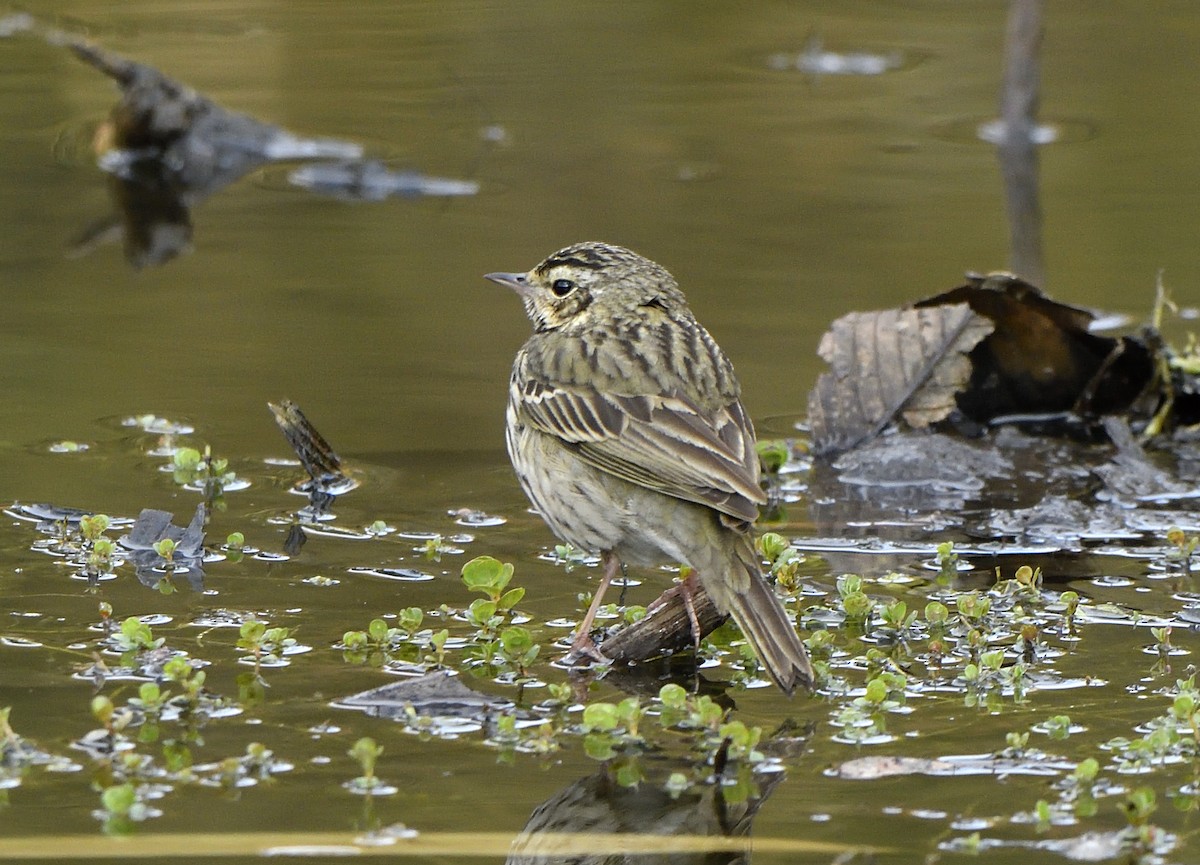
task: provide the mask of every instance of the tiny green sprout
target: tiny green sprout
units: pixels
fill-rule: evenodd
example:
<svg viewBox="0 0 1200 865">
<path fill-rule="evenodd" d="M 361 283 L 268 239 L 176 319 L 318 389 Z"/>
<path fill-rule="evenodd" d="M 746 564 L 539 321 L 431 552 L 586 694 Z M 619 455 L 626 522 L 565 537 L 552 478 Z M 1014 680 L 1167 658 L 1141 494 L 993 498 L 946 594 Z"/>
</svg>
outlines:
<svg viewBox="0 0 1200 865">
<path fill-rule="evenodd" d="M 150 626 L 143 622 L 138 617 L 132 616 L 122 621 L 118 632 L 111 637 L 115 648 L 122 652 L 156 649 L 164 644 L 166 638 L 154 638 Z"/>
<path fill-rule="evenodd" d="M 365 530 L 367 534 L 376 537 L 381 537 L 390 533 L 393 529 L 382 519 L 373 521 Z"/>
<path fill-rule="evenodd" d="M 371 737 L 363 737 L 358 739 L 347 753 L 359 764 L 362 774 L 357 780 L 365 787 L 369 788 L 378 786 L 379 780 L 375 776 L 375 770 L 378 757 L 383 753 L 383 747 L 378 745 Z"/>
<path fill-rule="evenodd" d="M 173 560 L 174 554 L 177 548 L 176 542 L 169 538 L 163 538 L 153 544 L 153 548 L 157 554 L 169 563 Z"/>
<path fill-rule="evenodd" d="M 1195 717 L 1197 708 L 1197 703 L 1195 695 L 1188 693 L 1180 693 L 1174 698 L 1171 710 L 1171 714 L 1177 719 L 1183 721 L 1192 722 Z"/>
<path fill-rule="evenodd" d="M 433 561 L 440 561 L 442 554 L 448 550 L 448 546 L 445 540 L 441 534 L 437 534 L 427 540 L 419 550 L 426 559 Z"/>
<path fill-rule="evenodd" d="M 152 716 L 160 713 L 169 696 L 169 692 L 163 692 L 157 682 L 144 682 L 139 687 L 139 694 L 137 698 L 131 699 L 130 703 L 143 710 Z"/>
<path fill-rule="evenodd" d="M 939 580 L 944 582 L 957 578 L 959 558 L 958 554 L 954 551 L 952 542 L 948 541 L 936 545 L 935 561 L 939 568 Z"/>
<path fill-rule="evenodd" d="M 991 599 L 976 592 L 972 591 L 957 597 L 956 602 L 959 613 L 971 623 L 980 622 L 991 610 Z"/>
<path fill-rule="evenodd" d="M 420 607 L 413 606 L 399 610 L 397 618 L 397 627 L 403 631 L 410 637 L 419 629 L 423 621 L 424 613 Z"/>
<path fill-rule="evenodd" d="M 843 574 L 837 578 L 836 583 L 837 590 L 840 596 L 844 597 L 850 594 L 858 593 L 862 591 L 862 580 L 861 576 L 854 574 Z"/>
<path fill-rule="evenodd" d="M 482 636 L 490 636 L 503 621 L 503 617 L 497 615 L 497 602 L 478 597 L 467 607 L 467 620 L 480 631 Z"/>
<path fill-rule="evenodd" d="M 763 472 L 768 475 L 777 474 L 786 463 L 790 455 L 788 444 L 785 440 L 761 440 L 756 443 L 756 449 Z"/>
<path fill-rule="evenodd" d="M 1010 732 L 1006 734 L 1006 747 L 1009 752 L 1015 754 L 1023 754 L 1027 747 L 1030 733 L 1026 732 L 1022 733 L 1014 732 Z"/>
<path fill-rule="evenodd" d="M 80 522 L 80 527 L 81 533 L 87 542 L 93 543 L 99 539 L 110 526 L 110 518 L 104 514 L 94 514 L 81 517 Z"/>
<path fill-rule="evenodd" d="M 687 692 L 682 686 L 672 683 L 661 687 L 658 695 L 661 702 L 665 708 L 676 709 L 681 709 L 685 707 L 688 696 Z"/>
<path fill-rule="evenodd" d="M 1130 825 L 1136 827 L 1146 826 L 1150 816 L 1156 809 L 1156 796 L 1153 789 L 1149 787 L 1141 787 L 1127 793 L 1126 797 L 1121 807 Z"/>
<path fill-rule="evenodd" d="M 377 643 L 382 644 L 387 642 L 389 627 L 386 621 L 380 618 L 375 618 L 370 621 L 367 629 L 367 633 L 371 640 Z"/>
<path fill-rule="evenodd" d="M 852 622 L 864 622 L 868 620 L 874 608 L 874 602 L 864 593 L 860 591 L 843 595 L 841 599 L 843 610 L 848 620 Z"/>
<path fill-rule="evenodd" d="M 510 563 L 502 563 L 490 556 L 481 556 L 466 562 L 461 571 L 462 580 L 468 589 L 480 592 L 498 604 L 505 595 L 505 590 L 514 573 L 514 566 Z M 523 596 L 523 590 L 514 589 L 514 591 L 520 591 Z"/>
<path fill-rule="evenodd" d="M 647 607 L 640 605 L 631 605 L 626 607 L 623 613 L 623 619 L 626 624 L 632 624 L 644 619 L 648 611 Z"/>
<path fill-rule="evenodd" d="M 1071 776 L 1078 784 L 1089 784 L 1093 783 L 1098 775 L 1100 767 L 1098 761 L 1094 758 L 1089 757 L 1079 762 L 1073 771 Z"/>
<path fill-rule="evenodd" d="M 1044 832 L 1050 827 L 1052 815 L 1051 808 L 1049 802 L 1043 799 L 1039 799 L 1036 804 L 1034 812 L 1037 822 L 1037 831 Z"/>
<path fill-rule="evenodd" d="M 1060 597 L 1061 603 L 1065 606 L 1064 617 L 1064 627 L 1066 634 L 1073 636 L 1076 634 L 1075 618 L 1080 601 L 1079 595 L 1074 591 L 1069 590 L 1062 593 Z"/>
<path fill-rule="evenodd" d="M 445 645 L 449 637 L 449 633 L 448 629 L 443 629 L 430 636 L 430 643 L 436 653 L 433 659 L 438 667 L 443 667 L 445 660 Z"/>
<path fill-rule="evenodd" d="M 239 531 L 234 531 L 228 535 L 225 544 L 227 550 L 239 552 L 243 550 L 245 543 L 245 538 L 243 533 Z"/>
<path fill-rule="evenodd" d="M 255 619 L 248 619 L 239 626 L 239 639 L 236 647 L 246 650 L 260 650 L 266 631 L 266 624 Z"/>
<path fill-rule="evenodd" d="M 755 749 L 761 740 L 762 730 L 759 726 L 749 727 L 739 719 L 722 724 L 718 729 L 717 734 L 722 742 L 729 740 L 729 756 L 754 761 L 762 759 L 762 755 L 757 753 Z"/>
<path fill-rule="evenodd" d="M 1004 653 L 1002 650 L 994 650 L 982 654 L 980 659 L 983 669 L 993 672 L 999 671 L 1003 665 Z"/>
<path fill-rule="evenodd" d="M 590 704 L 585 707 L 582 718 L 583 726 L 586 732 L 610 732 L 616 729 L 620 721 L 617 706 L 611 703 L 598 702 Z"/>
<path fill-rule="evenodd" d="M 515 626 L 504 629 L 499 635 L 500 653 L 504 660 L 516 669 L 519 675 L 524 676 L 528 668 L 537 657 L 540 651 L 540 645 L 534 642 L 530 631 L 522 627 Z"/>
<path fill-rule="evenodd" d="M 779 587 L 790 593 L 798 591 L 800 587 L 798 571 L 804 560 L 787 539 L 777 533 L 769 532 L 764 534 L 757 540 L 757 547 L 762 557 L 768 562 L 770 571 Z"/>
<path fill-rule="evenodd" d="M 874 678 L 868 682 L 865 691 L 864 697 L 867 702 L 876 706 L 880 705 L 886 700 L 888 692 L 887 684 L 879 678 Z"/>
<path fill-rule="evenodd" d="M 578 565 L 586 561 L 587 557 L 586 553 L 577 549 L 569 544 L 559 544 L 554 547 L 554 558 L 555 562 L 563 565 L 566 572 L 570 572 Z"/>
<path fill-rule="evenodd" d="M 940 602 L 936 601 L 931 601 L 926 606 L 924 611 L 925 617 L 930 626 L 939 628 L 944 627 L 948 620 L 949 614 L 948 608 Z"/>
<path fill-rule="evenodd" d="M 1171 547 L 1166 556 L 1169 561 L 1186 565 L 1190 562 L 1191 558 L 1200 544 L 1200 534 L 1188 537 L 1184 531 L 1177 526 L 1172 526 L 1167 530 L 1166 538 Z"/>
<path fill-rule="evenodd" d="M 1161 627 L 1151 627 L 1151 633 L 1157 642 L 1158 649 L 1161 654 L 1168 654 L 1171 649 L 1171 644 L 1170 640 L 1172 632 L 1172 629 L 1170 625 Z"/>
<path fill-rule="evenodd" d="M 108 814 L 115 817 L 129 817 L 137 803 L 136 789 L 130 782 L 111 786 L 104 789 L 101 794 L 101 804 Z"/>
<path fill-rule="evenodd" d="M 759 537 L 757 545 L 764 558 L 769 562 L 773 562 L 786 551 L 791 549 L 791 544 L 778 533 L 768 532 Z"/>
<path fill-rule="evenodd" d="M 178 447 L 172 455 L 171 468 L 177 483 L 188 483 L 192 481 L 201 464 L 203 457 L 199 450 L 188 447 Z"/>
<path fill-rule="evenodd" d="M 97 576 L 110 570 L 113 564 L 113 557 L 116 551 L 116 543 L 110 539 L 105 537 L 100 537 L 93 541 L 85 563 L 89 575 Z"/>
<path fill-rule="evenodd" d="M 111 730 L 114 715 L 115 711 L 115 707 L 111 699 L 101 694 L 92 698 L 90 706 L 93 717 L 104 727 Z"/>
<path fill-rule="evenodd" d="M 688 790 L 690 786 L 689 780 L 685 774 L 681 772 L 672 772 L 669 776 L 664 784 L 664 789 L 672 799 L 677 799 L 680 795 Z"/>
<path fill-rule="evenodd" d="M 916 612 L 908 614 L 906 602 L 898 599 L 882 607 L 882 617 L 884 625 L 902 634 L 911 628 L 917 617 Z"/>
<path fill-rule="evenodd" d="M 1045 721 L 1042 727 L 1050 738 L 1056 740 L 1066 740 L 1071 734 L 1071 720 L 1069 716 L 1065 715 L 1055 715 Z"/>
<path fill-rule="evenodd" d="M 1040 587 L 1042 580 L 1042 574 L 1040 568 L 1035 569 L 1027 565 L 1023 565 L 1018 568 L 1014 574 L 1014 578 L 1019 585 L 1026 590 L 1035 591 Z"/>
</svg>

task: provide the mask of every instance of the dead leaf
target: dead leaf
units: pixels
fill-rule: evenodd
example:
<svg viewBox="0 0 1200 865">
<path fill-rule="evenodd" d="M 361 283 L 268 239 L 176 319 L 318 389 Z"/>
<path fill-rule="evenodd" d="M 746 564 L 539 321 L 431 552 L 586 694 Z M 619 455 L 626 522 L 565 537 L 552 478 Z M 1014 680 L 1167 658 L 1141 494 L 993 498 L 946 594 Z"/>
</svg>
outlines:
<svg viewBox="0 0 1200 865">
<path fill-rule="evenodd" d="M 995 332 L 970 355 L 975 369 L 969 387 L 959 396 L 959 407 L 967 417 L 981 421 L 1007 415 L 1071 413 L 1083 416 L 1097 416 L 1127 410 L 1154 379 L 1154 366 L 1149 349 L 1136 339 L 1101 336 L 1088 330 L 1094 318 L 1092 312 L 1049 299 L 1037 288 L 1009 273 L 992 273 L 985 276 L 970 274 L 965 285 L 917 303 L 918 309 L 963 303 L 995 324 Z"/>
<path fill-rule="evenodd" d="M 1150 415 L 1161 401 L 1155 337 L 1105 337 L 1088 331 L 1094 316 L 1089 311 L 1050 300 L 1034 286 L 1010 274 L 995 273 L 985 276 L 969 275 L 966 284 L 904 309 L 849 314 L 835 321 L 820 343 L 819 353 L 832 368 L 819 378 L 808 400 L 814 451 L 820 455 L 847 450 L 875 436 L 893 422 L 920 430 L 955 415 L 966 421 L 984 425 L 998 418 L 1018 416 L 1030 419 L 1096 418 L 1111 414 Z"/>
<path fill-rule="evenodd" d="M 832 368 L 820 376 L 809 398 L 809 416 L 816 453 L 846 450 L 876 435 L 900 413 L 911 427 L 922 428 L 945 418 L 957 407 L 956 396 L 967 385 L 973 369 L 966 355 L 993 330 L 992 324 L 963 303 L 927 308 L 914 308 L 849 314 L 836 320 L 821 341 L 818 353 Z"/>
<path fill-rule="evenodd" d="M 947 762 L 934 759 L 894 756 L 870 756 L 846 761 L 835 770 L 838 777 L 855 780 L 872 780 L 887 777 L 922 774 L 951 774 L 954 770 L 954 766 Z"/>
</svg>

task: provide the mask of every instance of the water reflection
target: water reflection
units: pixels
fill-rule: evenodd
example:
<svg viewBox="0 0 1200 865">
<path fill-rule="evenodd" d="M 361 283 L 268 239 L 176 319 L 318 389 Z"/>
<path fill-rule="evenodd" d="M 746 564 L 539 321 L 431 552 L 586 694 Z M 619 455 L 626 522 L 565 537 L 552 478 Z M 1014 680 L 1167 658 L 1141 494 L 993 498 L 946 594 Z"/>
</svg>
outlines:
<svg viewBox="0 0 1200 865">
<path fill-rule="evenodd" d="M 109 187 L 116 211 L 114 217 L 87 231 L 75 248 L 84 252 L 117 234 L 123 239 L 127 261 L 136 268 L 165 264 L 185 250 L 192 240 L 191 207 L 265 163 L 283 160 L 323 158 L 356 158 L 362 155 L 362 147 L 354 142 L 299 137 L 285 130 L 227 110 L 183 84 L 146 65 L 135 62 L 53 30 L 47 38 L 65 45 L 80 59 L 116 81 L 122 96 L 107 120 L 97 128 L 92 143 L 101 167 L 111 175 Z"/>
<path fill-rule="evenodd" d="M 750 862 L 749 851 L 741 849 L 706 850 L 701 848 L 668 853 L 638 853 L 622 851 L 621 835 L 658 835 L 678 837 L 682 842 L 690 838 L 748 838 L 758 810 L 785 776 L 779 772 L 754 775 L 752 783 L 727 786 L 720 780 L 699 788 L 673 793 L 648 781 L 631 785 L 620 783 L 614 767 L 607 764 L 598 771 L 569 785 L 534 810 L 507 861 L 507 865 L 647 865 L 658 863 L 677 865 L 731 865 Z M 595 834 L 595 853 L 561 852 L 559 835 L 566 833 Z"/>
<path fill-rule="evenodd" d="M 120 90 L 120 100 L 91 136 L 90 147 L 98 157 L 98 166 L 108 174 L 114 214 L 87 227 L 71 247 L 75 257 L 86 255 L 99 246 L 121 240 L 127 262 L 136 269 L 163 265 L 190 248 L 193 232 L 191 209 L 213 194 L 266 164 L 302 161 L 311 163 L 289 173 L 287 182 L 296 188 L 344 199 L 379 201 L 391 197 L 454 196 L 473 195 L 479 190 L 476 182 L 424 176 L 416 171 L 395 172 L 376 159 L 364 159 L 364 147 L 355 141 L 302 137 L 280 127 L 226 109 L 195 90 L 148 65 L 130 60 L 54 27 L 44 27 L 32 16 L 21 14 L 0 19 L 0 38 L 28 32 L 69 50 L 80 60 L 112 79 Z"/>
</svg>

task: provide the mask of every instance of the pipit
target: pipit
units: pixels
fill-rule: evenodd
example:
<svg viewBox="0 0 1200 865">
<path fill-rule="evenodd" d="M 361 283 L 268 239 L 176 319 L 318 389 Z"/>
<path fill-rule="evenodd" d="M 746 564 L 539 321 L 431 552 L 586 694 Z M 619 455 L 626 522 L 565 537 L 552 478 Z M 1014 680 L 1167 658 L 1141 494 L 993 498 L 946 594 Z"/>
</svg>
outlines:
<svg viewBox="0 0 1200 865">
<path fill-rule="evenodd" d="M 567 544 L 601 554 L 602 578 L 572 646 L 573 652 L 602 658 L 589 633 L 603 594 L 624 563 L 639 567 L 681 562 L 692 567 L 717 608 L 733 617 L 774 682 L 790 695 L 797 683 L 811 687 L 813 670 L 778 596 L 763 575 L 753 540 L 753 524 L 763 501 L 753 427 L 740 401 L 740 387 L 729 359 L 695 318 L 674 278 L 661 266 L 627 249 L 590 241 L 560 249 L 527 273 L 490 273 L 485 278 L 514 290 L 521 297 L 534 332 L 517 354 L 511 375 L 506 430 L 508 453 L 524 491 L 552 531 Z"/>
</svg>

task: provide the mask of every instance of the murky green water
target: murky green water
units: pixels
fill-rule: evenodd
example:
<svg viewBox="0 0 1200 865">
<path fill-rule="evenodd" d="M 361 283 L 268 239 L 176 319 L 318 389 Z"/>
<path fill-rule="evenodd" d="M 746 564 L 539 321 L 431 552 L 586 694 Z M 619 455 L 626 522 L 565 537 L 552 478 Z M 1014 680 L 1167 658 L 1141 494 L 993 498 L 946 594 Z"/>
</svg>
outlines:
<svg viewBox="0 0 1200 865">
<path fill-rule="evenodd" d="M 398 724 L 330 706 L 334 699 L 395 680 L 333 648 L 344 632 L 401 607 L 469 604 L 457 572 L 475 554 L 513 562 L 534 622 L 573 616 L 587 577 L 537 558 L 554 541 L 523 501 L 501 448 L 507 368 L 528 327 L 515 300 L 479 278 L 487 271 L 525 269 L 569 241 L 603 239 L 631 246 L 668 266 L 739 369 L 749 410 L 765 431 L 787 435 L 820 368 L 815 345 L 829 321 L 847 310 L 890 306 L 953 286 L 963 271 L 1003 268 L 1008 252 L 1001 188 L 993 151 L 960 133 L 994 113 L 1005 7 L 998 3 L 458 3 L 46 3 L 34 11 L 192 84 L 224 105 L 308 134 L 357 138 L 392 165 L 480 182 L 477 197 L 351 204 L 287 189 L 270 170 L 258 173 L 197 206 L 192 252 L 159 269 L 129 269 L 117 243 L 74 255 L 76 239 L 112 210 L 104 178 L 85 151 L 86 136 L 116 98 L 108 80 L 37 39 L 0 39 L 0 393 L 0 501 L 58 503 L 132 518 L 143 506 L 171 510 L 185 523 L 199 499 L 162 472 L 154 437 L 120 421 L 147 412 L 195 424 L 189 445 L 209 445 L 252 485 L 229 495 L 209 527 L 210 542 L 240 530 L 254 547 L 278 553 L 300 499 L 287 492 L 300 470 L 265 462 L 290 455 L 265 406 L 281 396 L 298 401 L 363 483 L 336 504 L 337 526 L 360 528 L 380 519 L 404 533 L 470 534 L 459 553 L 426 560 L 419 539 L 350 540 L 315 536 L 291 559 L 210 563 L 202 590 L 163 596 L 139 584 L 128 567 L 93 591 L 35 544 L 33 524 L 5 518 L 0 530 L 0 636 L 41 646 L 0 645 L 0 706 L 12 705 L 15 730 L 76 764 L 69 772 L 33 769 L 0 796 L 0 839 L 99 832 L 93 776 L 105 770 L 69 744 L 93 728 L 91 683 L 71 676 L 91 661 L 101 600 L 117 617 L 162 614 L 154 634 L 210 664 L 208 687 L 237 698 L 236 631 L 193 624 L 214 609 L 256 613 L 313 649 L 263 674 L 270 688 L 239 715 L 207 723 L 194 762 L 218 762 L 259 740 L 295 768 L 247 789 L 168 788 L 139 832 L 345 831 L 401 822 L 422 832 L 520 831 L 536 806 L 600 767 L 571 735 L 551 755 L 504 758 L 476 732 L 451 741 L 402 733 Z M 787 700 L 772 690 L 733 690 L 737 719 L 770 731 L 788 718 L 816 726 L 756 814 L 753 836 L 890 848 L 878 861 L 914 861 L 971 834 L 1030 843 L 1122 827 L 1120 792 L 1099 799 L 1099 816 L 1043 832 L 1019 817 L 1059 795 L 1038 775 L 905 776 L 865 782 L 832 777 L 825 770 L 861 755 L 943 756 L 1000 752 L 1006 735 L 1063 713 L 1088 730 L 1063 742 L 1031 741 L 1072 764 L 1165 711 L 1188 658 L 1155 670 L 1149 629 L 1089 623 L 1065 655 L 1046 662 L 1053 681 L 1098 680 L 971 708 L 956 689 L 929 687 L 887 718 L 891 742 L 842 745 L 829 718 L 854 695 Z M 1200 18 L 1192 3 L 1117 3 L 1048 12 L 1042 113 L 1087 131 L 1041 153 L 1049 288 L 1059 300 L 1144 314 L 1160 267 L 1182 301 L 1194 302 L 1197 116 L 1185 100 Z M 1042 564 L 1054 589 L 1170 618 L 1191 601 L 1188 583 L 1152 579 L 1145 560 L 1063 554 L 1043 559 L 977 557 L 964 586 L 987 587 L 994 565 Z M 921 573 L 938 532 L 898 526 L 885 533 L 928 545 L 891 558 L 810 559 L 803 572 L 813 593 L 798 605 L 830 606 L 841 571 Z M 772 56 L 800 52 L 814 31 L 832 51 L 898 52 L 904 62 L 882 76 L 815 75 L 772 67 Z M 1106 770 L 1112 784 L 1153 786 L 1160 804 L 1153 821 L 1184 836 L 1172 862 L 1195 856 L 1191 816 L 1170 805 L 1193 771 L 1190 763 L 1131 779 Z M 385 746 L 377 772 L 400 792 L 366 801 L 341 787 L 359 771 L 345 752 L 362 735 Z M 872 596 L 904 598 L 917 611 L 942 589 L 926 580 L 895 586 L 868 581 Z M 821 516 L 800 493 L 782 530 L 804 539 Z M 436 579 L 404 583 L 352 572 L 350 568 L 419 568 Z M 447 512 L 466 507 L 508 518 L 500 527 L 462 528 Z M 1060 854 L 1009 846 L 985 854 L 996 862 L 1058 861 Z M 831 861 L 833 853 L 756 853 L 755 862 Z M 676 755 L 653 764 L 652 782 L 686 765 Z M 122 704 L 137 686 L 109 681 L 103 692 Z M 51 441 L 87 442 L 84 453 L 50 453 Z M 1176 619 L 1175 645 L 1195 648 L 1190 626 Z M 591 699 L 621 699 L 620 690 L 601 683 Z M 484 690 L 514 698 L 512 686 L 483 682 Z M 852 688 L 866 676 L 841 670 Z"/>
</svg>

